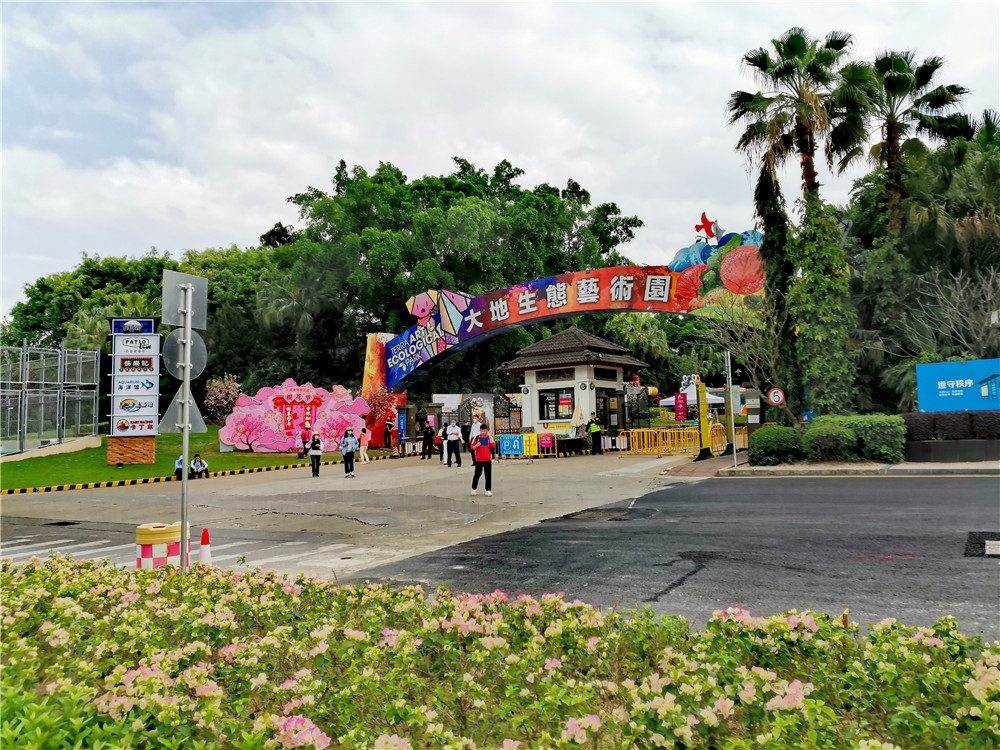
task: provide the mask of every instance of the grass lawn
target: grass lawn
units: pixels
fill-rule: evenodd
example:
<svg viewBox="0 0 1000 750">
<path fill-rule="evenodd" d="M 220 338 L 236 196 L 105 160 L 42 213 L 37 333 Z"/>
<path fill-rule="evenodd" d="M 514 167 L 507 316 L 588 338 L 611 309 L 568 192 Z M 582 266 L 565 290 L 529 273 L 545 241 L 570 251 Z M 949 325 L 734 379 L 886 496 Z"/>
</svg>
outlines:
<svg viewBox="0 0 1000 750">
<path fill-rule="evenodd" d="M 102 440 L 102 447 L 64 454 L 31 458 L 3 464 L 0 474 L 0 489 L 28 488 L 69 484 L 111 481 L 173 475 L 174 463 L 181 452 L 181 434 L 167 434 L 156 437 L 156 463 L 147 465 L 127 465 L 120 468 L 107 464 L 106 436 Z M 190 456 L 199 453 L 208 463 L 210 472 L 292 464 L 309 464 L 307 459 L 298 460 L 295 453 L 253 453 L 236 451 L 224 453 L 219 452 L 218 426 L 209 425 L 207 433 L 190 435 Z M 386 450 L 369 448 L 369 456 L 373 457 L 387 454 Z M 324 460 L 341 459 L 340 452 L 324 454 Z"/>
</svg>

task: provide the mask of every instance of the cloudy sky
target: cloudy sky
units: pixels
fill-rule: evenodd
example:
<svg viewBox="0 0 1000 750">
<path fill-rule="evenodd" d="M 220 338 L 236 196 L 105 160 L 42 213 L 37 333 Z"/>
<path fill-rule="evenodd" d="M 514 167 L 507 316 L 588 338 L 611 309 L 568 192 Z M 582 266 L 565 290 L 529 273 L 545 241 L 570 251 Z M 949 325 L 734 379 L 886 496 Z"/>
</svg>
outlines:
<svg viewBox="0 0 1000 750">
<path fill-rule="evenodd" d="M 739 66 L 741 55 L 797 25 L 820 37 L 837 28 L 854 34 L 856 58 L 887 49 L 914 49 L 919 56 L 940 55 L 948 62 L 939 79 L 971 88 L 966 110 L 998 109 L 1000 12 L 997 2 L 623 3 L 24 3 L 2 2 L 2 309 L 7 312 L 34 279 L 77 266 L 83 254 L 140 256 L 153 247 L 177 257 L 186 249 L 251 245 L 277 221 L 299 224 L 286 198 L 310 185 L 328 189 L 338 159 L 370 169 L 390 160 L 411 178 L 451 172 L 454 154 L 488 169 L 504 158 L 525 170 L 522 187 L 578 180 L 598 202 L 612 201 L 647 224 L 625 252 L 639 263 L 664 262 L 693 240 L 702 210 L 730 231 L 752 227 L 752 182 L 744 159 L 732 150 L 738 133 L 725 125 L 725 104 L 731 91 L 756 88 Z M 821 174 L 824 198 L 843 203 L 859 170 L 842 177 Z M 784 179 L 786 196 L 798 191 L 798 175 L 790 170 Z"/>
</svg>

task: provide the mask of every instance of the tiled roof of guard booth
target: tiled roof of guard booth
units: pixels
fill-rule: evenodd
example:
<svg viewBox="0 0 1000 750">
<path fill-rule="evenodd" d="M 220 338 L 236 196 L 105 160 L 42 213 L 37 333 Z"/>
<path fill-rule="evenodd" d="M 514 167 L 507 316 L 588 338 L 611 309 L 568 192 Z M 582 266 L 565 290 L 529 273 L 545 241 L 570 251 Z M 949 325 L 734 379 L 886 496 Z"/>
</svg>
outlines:
<svg viewBox="0 0 1000 750">
<path fill-rule="evenodd" d="M 576 364 L 595 364 L 632 370 L 648 368 L 647 364 L 630 356 L 626 348 L 571 326 L 570 328 L 546 338 L 520 350 L 516 359 L 506 363 L 499 370 L 506 372 L 515 372 L 554 366 Z"/>
</svg>

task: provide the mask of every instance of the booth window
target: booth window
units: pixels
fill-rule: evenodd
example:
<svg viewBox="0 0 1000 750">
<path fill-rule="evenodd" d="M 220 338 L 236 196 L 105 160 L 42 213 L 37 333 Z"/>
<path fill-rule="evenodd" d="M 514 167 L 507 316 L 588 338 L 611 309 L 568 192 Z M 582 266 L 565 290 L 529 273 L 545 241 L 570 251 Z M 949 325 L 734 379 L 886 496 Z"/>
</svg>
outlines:
<svg viewBox="0 0 1000 750">
<path fill-rule="evenodd" d="M 606 368 L 595 367 L 594 371 L 595 379 L 606 381 L 617 382 L 621 379 L 616 369 Z"/>
<path fill-rule="evenodd" d="M 536 371 L 536 380 L 540 382 L 563 380 L 573 380 L 575 376 L 574 368 L 569 368 L 567 369 L 540 371 Z"/>
<path fill-rule="evenodd" d="M 571 387 L 567 388 L 539 391 L 540 414 L 543 420 L 571 419 L 575 405 L 575 394 Z"/>
</svg>

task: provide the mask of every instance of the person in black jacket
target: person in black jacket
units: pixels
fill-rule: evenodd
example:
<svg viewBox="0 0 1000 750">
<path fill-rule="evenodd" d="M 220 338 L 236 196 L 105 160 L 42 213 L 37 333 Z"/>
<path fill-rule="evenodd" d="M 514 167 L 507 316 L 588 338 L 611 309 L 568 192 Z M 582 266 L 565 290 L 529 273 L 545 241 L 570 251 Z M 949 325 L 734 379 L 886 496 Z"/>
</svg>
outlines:
<svg viewBox="0 0 1000 750">
<path fill-rule="evenodd" d="M 422 443 L 421 460 L 433 458 L 435 430 L 434 432 L 434 428 L 425 422 L 422 431 Z"/>
<path fill-rule="evenodd" d="M 313 477 L 319 477 L 319 471 L 324 445 L 318 433 L 314 433 L 309 446 L 309 453 Z"/>
</svg>

